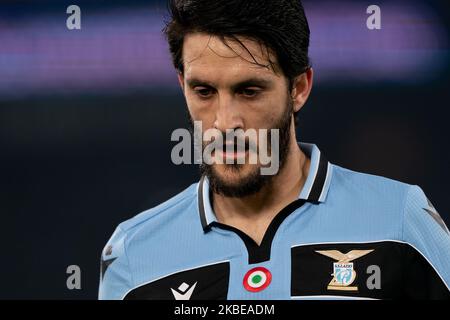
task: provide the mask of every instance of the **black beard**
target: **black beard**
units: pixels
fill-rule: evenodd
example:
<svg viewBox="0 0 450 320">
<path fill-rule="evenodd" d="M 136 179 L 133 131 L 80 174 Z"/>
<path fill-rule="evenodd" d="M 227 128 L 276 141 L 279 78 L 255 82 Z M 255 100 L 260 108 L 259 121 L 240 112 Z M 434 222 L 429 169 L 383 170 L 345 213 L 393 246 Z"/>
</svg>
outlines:
<svg viewBox="0 0 450 320">
<path fill-rule="evenodd" d="M 271 129 L 279 129 L 279 169 L 276 175 L 264 175 L 260 174 L 260 168 L 258 168 L 248 176 L 244 178 L 237 184 L 229 184 L 218 175 L 216 173 L 212 165 L 202 163 L 200 167 L 200 172 L 208 178 L 210 188 L 214 193 L 222 195 L 226 197 L 241 198 L 253 195 L 260 191 L 264 187 L 270 183 L 274 177 L 280 173 L 285 164 L 290 147 L 291 130 L 291 123 L 293 112 L 293 102 L 289 100 L 286 110 L 280 118 L 275 123 Z M 231 164 L 227 166 L 227 170 L 239 171 L 243 165 L 239 164 Z M 271 141 L 270 130 L 269 131 L 268 141 Z"/>
</svg>

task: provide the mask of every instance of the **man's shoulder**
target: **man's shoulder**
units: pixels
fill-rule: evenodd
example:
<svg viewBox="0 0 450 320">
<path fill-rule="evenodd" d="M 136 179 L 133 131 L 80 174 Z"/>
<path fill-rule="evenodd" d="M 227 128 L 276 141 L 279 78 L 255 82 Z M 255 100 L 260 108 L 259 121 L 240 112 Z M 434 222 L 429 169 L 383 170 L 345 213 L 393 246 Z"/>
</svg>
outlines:
<svg viewBox="0 0 450 320">
<path fill-rule="evenodd" d="M 101 281 L 99 297 L 109 299 L 122 299 L 127 290 L 135 286 L 134 276 L 139 275 L 139 267 L 136 271 L 135 266 L 145 261 L 146 257 L 150 256 L 148 250 L 152 247 L 161 249 L 160 243 L 166 243 L 171 235 L 175 234 L 179 231 L 181 222 L 185 220 L 186 215 L 192 215 L 195 211 L 195 207 L 198 183 L 192 185 L 168 200 L 123 222 L 118 225 L 102 251 L 101 262 Z"/>
<path fill-rule="evenodd" d="M 404 221 L 405 211 L 408 206 L 408 203 L 412 201 L 411 196 L 417 187 L 410 184 L 382 176 L 354 171 L 338 166 L 333 166 L 333 176 L 330 194 L 328 196 L 332 199 L 333 208 L 339 208 L 341 212 L 345 212 L 352 217 L 358 216 L 359 218 L 376 220 L 384 229 L 386 221 L 390 223 L 392 228 L 401 229 Z"/>
<path fill-rule="evenodd" d="M 409 226 L 421 229 L 427 226 L 423 223 L 434 223 L 426 215 L 427 209 L 431 206 L 423 190 L 418 186 L 377 175 L 359 172 L 333 165 L 333 174 L 332 183 L 328 196 L 329 202 L 328 211 L 339 212 L 347 218 L 352 221 L 361 228 L 364 232 L 375 231 L 384 236 L 402 241 L 411 241 L 410 237 L 406 234 Z"/>
<path fill-rule="evenodd" d="M 181 192 L 160 204 L 154 207 L 144 211 L 129 219 L 119 224 L 118 228 L 120 228 L 123 233 L 130 233 L 145 227 L 152 223 L 154 221 L 162 219 L 170 221 L 172 215 L 180 214 L 189 208 L 196 199 L 197 193 L 198 183 L 194 183 Z"/>
<path fill-rule="evenodd" d="M 353 192 L 356 194 L 364 194 L 368 196 L 379 197 L 395 197 L 398 199 L 406 196 L 409 191 L 409 189 L 414 186 L 404 182 L 383 176 L 351 170 L 337 165 L 333 165 L 333 180 L 334 186 L 338 188 L 343 187 L 345 190 Z"/>
</svg>

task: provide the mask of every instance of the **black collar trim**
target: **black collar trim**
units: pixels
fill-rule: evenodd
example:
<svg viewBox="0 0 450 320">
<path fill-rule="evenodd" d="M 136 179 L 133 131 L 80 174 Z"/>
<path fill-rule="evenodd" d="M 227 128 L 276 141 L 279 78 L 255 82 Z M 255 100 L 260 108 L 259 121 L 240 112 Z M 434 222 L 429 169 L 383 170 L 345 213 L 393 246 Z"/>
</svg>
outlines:
<svg viewBox="0 0 450 320">
<path fill-rule="evenodd" d="M 318 163 L 315 170 L 312 162 L 309 175 L 314 175 L 313 181 L 309 193 L 305 197 L 295 200 L 280 211 L 271 222 L 266 232 L 260 246 L 249 236 L 237 228 L 220 223 L 216 221 L 208 221 L 205 207 L 204 196 L 209 197 L 210 195 L 204 195 L 204 192 L 210 189 L 204 187 L 206 177 L 202 176 L 199 183 L 198 192 L 198 209 L 202 226 L 205 233 L 210 231 L 213 226 L 226 230 L 232 231 L 239 235 L 246 245 L 249 256 L 249 264 L 261 263 L 270 259 L 271 245 L 276 232 L 284 220 L 293 212 L 307 202 L 318 204 L 324 200 L 329 185 L 330 165 L 323 154 L 320 153 Z"/>
</svg>

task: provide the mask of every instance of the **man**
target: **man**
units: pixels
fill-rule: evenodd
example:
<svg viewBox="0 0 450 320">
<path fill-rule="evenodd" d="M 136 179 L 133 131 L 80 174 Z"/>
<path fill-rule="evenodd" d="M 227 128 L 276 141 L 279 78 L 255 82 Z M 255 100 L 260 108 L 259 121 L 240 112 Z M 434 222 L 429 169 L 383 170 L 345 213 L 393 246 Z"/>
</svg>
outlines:
<svg viewBox="0 0 450 320">
<path fill-rule="evenodd" d="M 230 131 L 277 129 L 279 169 L 274 175 L 261 175 L 262 163 L 229 164 L 225 163 L 202 164 L 202 176 L 200 181 L 166 202 L 119 225 L 102 253 L 102 270 L 99 297 L 103 299 L 259 299 L 450 298 L 450 234 L 444 223 L 420 188 L 380 177 L 354 172 L 329 163 L 316 145 L 296 142 L 295 117 L 307 100 L 313 84 L 313 71 L 308 62 L 309 29 L 302 5 L 298 0 L 232 0 L 222 1 L 200 0 L 170 2 L 171 20 L 164 29 L 192 121 L 201 123 L 203 130 L 214 129 L 224 134 Z M 215 151 L 216 159 L 227 160 L 248 159 L 251 152 L 247 138 L 244 150 L 234 150 L 235 139 L 222 142 L 233 150 Z M 209 143 L 202 143 L 205 150 Z"/>
</svg>

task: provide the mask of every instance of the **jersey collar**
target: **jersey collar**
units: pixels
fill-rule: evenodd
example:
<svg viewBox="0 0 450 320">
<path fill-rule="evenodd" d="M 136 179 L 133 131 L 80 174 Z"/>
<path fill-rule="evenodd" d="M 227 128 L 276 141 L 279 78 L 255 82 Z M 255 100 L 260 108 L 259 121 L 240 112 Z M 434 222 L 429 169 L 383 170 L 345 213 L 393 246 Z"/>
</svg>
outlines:
<svg viewBox="0 0 450 320">
<path fill-rule="evenodd" d="M 310 169 L 304 186 L 299 195 L 299 199 L 316 204 L 325 202 L 331 180 L 332 170 L 332 166 L 326 159 L 319 149 L 315 144 L 304 143 L 298 142 L 301 149 L 311 160 Z M 211 205 L 209 183 L 207 177 L 203 176 L 198 185 L 198 209 L 203 229 L 207 232 L 210 228 L 210 225 L 217 220 Z"/>
</svg>

